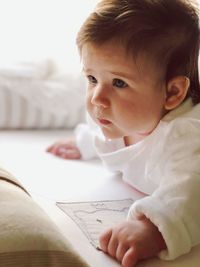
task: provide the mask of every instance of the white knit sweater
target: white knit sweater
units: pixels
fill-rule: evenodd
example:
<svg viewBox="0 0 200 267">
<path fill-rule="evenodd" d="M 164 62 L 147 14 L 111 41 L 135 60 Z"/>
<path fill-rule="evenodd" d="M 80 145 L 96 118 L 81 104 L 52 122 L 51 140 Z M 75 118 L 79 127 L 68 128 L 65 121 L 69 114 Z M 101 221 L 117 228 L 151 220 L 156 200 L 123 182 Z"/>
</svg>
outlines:
<svg viewBox="0 0 200 267">
<path fill-rule="evenodd" d="M 84 159 L 88 159 L 98 154 L 107 168 L 115 172 L 121 172 L 124 181 L 125 181 L 148 196 L 134 202 L 129 211 L 129 220 L 135 214 L 143 214 L 151 220 L 158 228 L 162 234 L 167 245 L 167 250 L 159 252 L 159 257 L 163 259 L 170 260 L 174 259 L 183 254 L 189 252 L 192 247 L 200 243 L 200 104 L 193 107 L 190 98 L 178 108 L 168 114 L 162 119 L 157 127 L 151 134 L 141 141 L 133 145 L 125 147 L 123 139 L 106 140 L 96 125 L 79 125 L 76 130 L 77 143 Z"/>
</svg>

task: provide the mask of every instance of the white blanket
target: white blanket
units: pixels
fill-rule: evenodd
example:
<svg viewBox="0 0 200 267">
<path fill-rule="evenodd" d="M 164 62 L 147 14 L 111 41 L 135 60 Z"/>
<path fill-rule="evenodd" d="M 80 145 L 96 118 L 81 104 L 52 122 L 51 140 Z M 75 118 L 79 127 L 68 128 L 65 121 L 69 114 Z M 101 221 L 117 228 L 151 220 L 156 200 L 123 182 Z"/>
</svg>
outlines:
<svg viewBox="0 0 200 267">
<path fill-rule="evenodd" d="M 62 128 L 72 128 L 78 123 L 84 120 L 84 95 L 85 83 L 83 78 L 80 73 L 67 73 L 63 74 L 56 70 L 56 66 L 54 62 L 48 60 L 35 63 L 33 62 L 28 63 L 28 62 L 0 68 L 0 129 L 45 129 L 49 128 L 53 129 Z"/>
</svg>

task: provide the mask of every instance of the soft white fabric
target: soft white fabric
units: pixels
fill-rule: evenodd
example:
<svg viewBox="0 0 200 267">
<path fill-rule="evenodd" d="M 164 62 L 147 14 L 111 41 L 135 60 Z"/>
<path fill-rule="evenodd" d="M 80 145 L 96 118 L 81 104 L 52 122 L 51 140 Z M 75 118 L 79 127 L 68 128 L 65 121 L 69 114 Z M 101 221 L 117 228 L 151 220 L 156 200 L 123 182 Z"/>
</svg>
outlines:
<svg viewBox="0 0 200 267">
<path fill-rule="evenodd" d="M 76 143 L 81 153 L 82 158 L 83 160 L 87 160 L 95 158 L 99 155 L 98 154 L 94 146 L 95 138 L 98 130 L 98 136 L 103 136 L 100 130 L 100 129 L 97 128 L 96 125 L 89 116 L 87 113 L 86 116 L 87 124 L 83 123 L 80 124 L 76 126 L 75 131 L 75 135 Z"/>
<path fill-rule="evenodd" d="M 54 62 L 48 60 L 36 63 L 28 63 L 28 62 L 5 67 L 0 69 L 0 128 L 13 129 L 18 128 L 22 129 L 26 128 L 35 128 L 39 129 L 44 128 L 72 128 L 78 123 L 84 121 L 84 91 L 85 83 L 83 77 L 79 74 L 75 74 L 73 75 L 69 73 L 61 74 L 56 68 Z"/>
<path fill-rule="evenodd" d="M 131 185 L 149 196 L 135 202 L 130 209 L 129 214 L 129 220 L 135 213 L 144 214 L 158 227 L 166 242 L 168 249 L 160 253 L 159 257 L 167 260 L 171 260 L 190 251 L 193 246 L 200 243 L 200 163 L 200 104 L 193 107 L 190 98 L 178 108 L 167 115 L 162 119 L 156 129 L 148 136 L 143 140 L 126 148 L 122 139 L 106 140 L 102 135 L 100 136 L 97 131 L 95 136 L 93 130 L 90 138 L 94 140 L 94 150 L 93 157 L 97 152 L 105 165 L 112 171 L 118 172 L 122 173 L 123 179 Z M 83 152 L 83 144 L 86 149 L 84 152 L 84 157 L 88 155 L 87 146 L 83 139 L 80 148 Z M 81 130 L 83 131 L 83 125 Z M 91 149 L 89 154 L 91 155 Z"/>
</svg>

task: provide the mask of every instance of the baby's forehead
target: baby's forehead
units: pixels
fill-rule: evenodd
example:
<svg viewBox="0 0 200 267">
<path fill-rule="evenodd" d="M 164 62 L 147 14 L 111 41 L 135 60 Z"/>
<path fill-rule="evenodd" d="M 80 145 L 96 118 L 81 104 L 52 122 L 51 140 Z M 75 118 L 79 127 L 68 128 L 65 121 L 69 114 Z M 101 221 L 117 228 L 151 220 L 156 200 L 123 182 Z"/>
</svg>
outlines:
<svg viewBox="0 0 200 267">
<path fill-rule="evenodd" d="M 155 63 L 147 53 L 143 52 L 139 53 L 136 55 L 127 50 L 124 46 L 118 43 L 110 41 L 102 44 L 90 43 L 85 44 L 82 49 L 82 60 L 84 69 L 105 69 L 111 70 L 114 72 L 121 72 L 126 73 L 131 76 L 136 80 L 147 79 L 151 77 L 153 79 L 157 79 L 160 74 L 160 70 Z"/>
</svg>

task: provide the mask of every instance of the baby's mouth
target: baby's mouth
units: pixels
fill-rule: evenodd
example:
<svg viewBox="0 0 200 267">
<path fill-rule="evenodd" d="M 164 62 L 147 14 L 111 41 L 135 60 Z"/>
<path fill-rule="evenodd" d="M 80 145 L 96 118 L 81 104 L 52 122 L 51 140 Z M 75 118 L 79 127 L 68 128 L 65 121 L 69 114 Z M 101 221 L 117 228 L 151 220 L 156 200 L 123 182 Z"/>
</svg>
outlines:
<svg viewBox="0 0 200 267">
<path fill-rule="evenodd" d="M 104 119 L 97 118 L 99 119 L 97 119 L 100 124 L 103 125 L 108 125 L 112 123 L 108 120 Z"/>
</svg>

